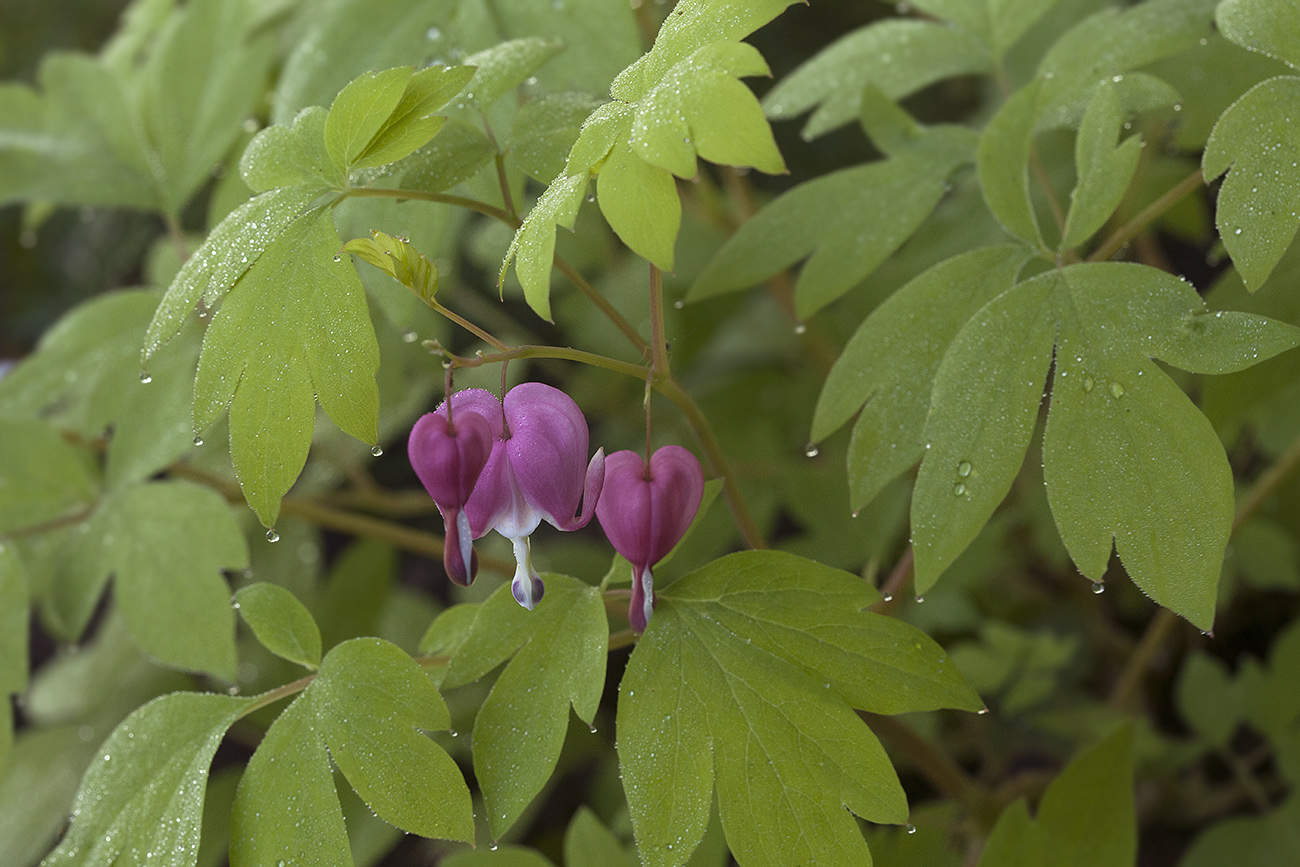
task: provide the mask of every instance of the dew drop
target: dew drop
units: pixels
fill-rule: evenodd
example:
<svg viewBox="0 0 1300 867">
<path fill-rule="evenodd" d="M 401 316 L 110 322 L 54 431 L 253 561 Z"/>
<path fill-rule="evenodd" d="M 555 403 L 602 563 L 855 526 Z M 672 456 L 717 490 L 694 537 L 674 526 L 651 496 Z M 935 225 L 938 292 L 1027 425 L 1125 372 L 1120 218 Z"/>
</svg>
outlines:
<svg viewBox="0 0 1300 867">
<path fill-rule="evenodd" d="M 886 593 L 882 595 L 882 600 L 885 602 L 892 602 L 893 598 L 892 594 Z"/>
<path fill-rule="evenodd" d="M 146 371 L 142 371 L 139 376 L 140 383 L 145 384 L 152 382 L 152 376 Z"/>
<path fill-rule="evenodd" d="M 342 261 L 342 256 L 339 254 L 335 254 L 333 258 L 333 261 L 337 263 Z"/>
<path fill-rule="evenodd" d="M 924 596 L 916 596 L 914 601 L 918 604 L 921 604 L 925 602 L 925 600 Z"/>
<path fill-rule="evenodd" d="M 587 203 L 594 203 L 596 200 L 596 195 L 593 193 L 589 193 L 586 198 Z"/>
<path fill-rule="evenodd" d="M 855 519 L 859 517 L 859 511 L 855 510 L 851 512 L 851 518 Z"/>
<path fill-rule="evenodd" d="M 441 29 L 435 26 L 436 27 L 429 27 L 426 31 L 426 38 L 431 41 L 439 39 L 441 36 Z"/>
<path fill-rule="evenodd" d="M 1105 592 L 1105 587 L 1104 582 L 1098 581 L 1094 582 L 1091 589 L 1094 594 L 1099 595 Z"/>
<path fill-rule="evenodd" d="M 449 733 L 451 737 L 455 738 L 459 736 L 459 732 L 454 729 L 450 729 Z"/>
<path fill-rule="evenodd" d="M 958 463 L 956 470 L 958 477 L 965 478 L 970 476 L 972 469 L 971 464 L 967 461 L 963 460 Z"/>
<path fill-rule="evenodd" d="M 403 332 L 402 337 L 403 341 L 407 343 L 413 343 L 418 339 L 418 335 L 415 331 L 410 330 Z"/>
<path fill-rule="evenodd" d="M 197 447 L 202 446 L 204 442 L 201 436 L 196 435 L 193 439 L 193 445 Z"/>
<path fill-rule="evenodd" d="M 678 300 L 673 303 L 673 307 L 679 310 L 684 308 L 685 304 L 684 300 Z"/>
<path fill-rule="evenodd" d="M 1090 377 L 1085 377 L 1083 381 L 1083 385 L 1085 392 L 1091 392 L 1095 386 L 1094 380 Z"/>
<path fill-rule="evenodd" d="M 1112 382 L 1110 385 L 1110 390 L 1113 396 L 1117 399 L 1122 398 L 1126 392 L 1124 388 L 1119 382 Z"/>
<path fill-rule="evenodd" d="M 280 535 L 273 526 L 266 531 L 266 538 L 269 543 L 274 543 L 279 541 Z"/>
<path fill-rule="evenodd" d="M 967 491 L 965 484 L 961 482 L 958 482 L 953 485 L 953 492 L 955 496 L 963 496 Z"/>
<path fill-rule="evenodd" d="M 376 445 L 371 448 L 370 453 L 375 457 L 380 457 L 383 453 L 383 449 L 378 445 Z"/>
<path fill-rule="evenodd" d="M 795 325 L 793 330 L 796 335 L 801 335 L 805 334 L 807 329 L 805 323 L 800 322 Z"/>
<path fill-rule="evenodd" d="M 596 726 L 592 725 L 589 728 L 590 733 L 593 734 L 597 733 L 598 730 Z"/>
<path fill-rule="evenodd" d="M 976 713 L 979 715 L 987 715 L 991 710 L 987 707 L 983 707 Z"/>
<path fill-rule="evenodd" d="M 915 834 L 917 830 L 916 826 L 909 823 L 905 825 L 906 833 L 910 835 Z"/>
<path fill-rule="evenodd" d="M 816 457 L 819 453 L 819 449 L 817 445 L 810 442 L 805 447 L 804 454 L 810 458 Z"/>
<path fill-rule="evenodd" d="M 494 842 L 489 846 L 489 851 L 497 851 L 499 847 L 498 843 Z"/>
</svg>

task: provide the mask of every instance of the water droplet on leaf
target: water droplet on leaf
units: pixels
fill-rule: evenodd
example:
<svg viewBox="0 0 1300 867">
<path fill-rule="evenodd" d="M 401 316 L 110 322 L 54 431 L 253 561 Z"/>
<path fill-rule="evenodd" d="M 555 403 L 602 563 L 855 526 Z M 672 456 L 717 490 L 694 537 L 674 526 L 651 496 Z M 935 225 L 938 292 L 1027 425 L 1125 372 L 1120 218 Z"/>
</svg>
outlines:
<svg viewBox="0 0 1300 867">
<path fill-rule="evenodd" d="M 370 453 L 375 457 L 380 457 L 383 453 L 383 449 L 378 445 L 376 445 L 371 448 Z"/>
<path fill-rule="evenodd" d="M 204 441 L 201 436 L 196 435 L 193 439 L 193 445 L 197 447 L 202 446 Z"/>
<path fill-rule="evenodd" d="M 139 381 L 143 384 L 147 384 L 152 382 L 152 376 L 146 371 L 142 371 L 139 376 Z"/>
<path fill-rule="evenodd" d="M 805 455 L 810 458 L 815 457 L 819 454 L 819 449 L 817 445 L 810 442 L 805 447 Z"/>
<path fill-rule="evenodd" d="M 279 541 L 280 535 L 273 526 L 266 531 L 266 538 L 269 543 L 274 543 Z"/>
<path fill-rule="evenodd" d="M 1091 589 L 1093 593 L 1099 595 L 1105 592 L 1105 586 L 1103 582 L 1097 581 L 1099 582 L 1094 582 Z"/>
<path fill-rule="evenodd" d="M 956 470 L 958 477 L 965 478 L 970 476 L 972 469 L 971 464 L 967 461 L 963 460 L 958 463 Z"/>
<path fill-rule="evenodd" d="M 1112 382 L 1110 386 L 1110 390 L 1113 396 L 1117 399 L 1122 398 L 1125 393 L 1124 387 L 1119 382 Z"/>
<path fill-rule="evenodd" d="M 954 495 L 959 496 L 963 496 L 966 492 L 966 487 L 963 482 L 958 482 L 953 485 L 953 491 Z"/>
</svg>

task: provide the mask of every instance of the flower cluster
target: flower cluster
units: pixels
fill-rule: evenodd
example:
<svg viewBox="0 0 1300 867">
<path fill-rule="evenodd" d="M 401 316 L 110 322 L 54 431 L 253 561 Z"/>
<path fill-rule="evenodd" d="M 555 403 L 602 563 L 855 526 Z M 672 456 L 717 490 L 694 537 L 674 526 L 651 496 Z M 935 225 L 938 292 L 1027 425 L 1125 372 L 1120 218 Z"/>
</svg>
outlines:
<svg viewBox="0 0 1300 867">
<path fill-rule="evenodd" d="M 629 620 L 635 630 L 644 630 L 654 605 L 652 568 L 683 536 L 702 502 L 703 476 L 698 460 L 684 448 L 671 445 L 657 450 L 648 462 L 627 450 L 606 457 L 600 448 L 588 463 L 589 432 L 584 417 L 574 401 L 558 389 L 539 383 L 525 383 L 512 388 L 502 401 L 480 389 L 463 390 L 415 423 L 407 446 L 411 464 L 442 515 L 446 532 L 444 565 L 451 580 L 467 586 L 475 576 L 478 564 L 472 541 L 494 530 L 512 541 L 517 566 L 511 589 L 518 603 L 531 610 L 542 597 L 545 587 L 531 563 L 529 537 L 543 520 L 564 531 L 580 529 L 595 515 L 614 548 L 633 565 L 634 581 Z"/>
</svg>

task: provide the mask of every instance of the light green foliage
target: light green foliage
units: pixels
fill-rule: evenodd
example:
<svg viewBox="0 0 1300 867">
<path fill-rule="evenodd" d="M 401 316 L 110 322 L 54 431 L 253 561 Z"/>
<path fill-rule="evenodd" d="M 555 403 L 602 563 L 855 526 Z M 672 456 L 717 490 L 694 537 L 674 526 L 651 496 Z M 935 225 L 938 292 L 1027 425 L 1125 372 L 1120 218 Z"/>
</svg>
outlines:
<svg viewBox="0 0 1300 867">
<path fill-rule="evenodd" d="M 452 658 L 441 685 L 445 689 L 475 681 L 506 660 L 510 660 L 481 707 L 473 731 L 474 768 L 487 805 L 489 827 L 496 838 L 508 830 L 552 774 L 565 739 L 570 703 L 579 719 L 592 724 L 604 685 L 608 627 L 599 591 L 563 575 L 547 575 L 545 596 L 533 612 L 521 608 L 512 596 L 509 585 L 502 585 L 486 603 L 476 607 L 472 623 L 465 607 L 454 608 L 433 624 L 421 648 L 441 650 Z"/>
<path fill-rule="evenodd" d="M 432 303 L 438 287 L 438 273 L 436 267 L 405 240 L 391 236 L 377 230 L 372 230 L 370 239 L 354 239 L 343 245 L 343 252 L 354 255 L 384 272 L 411 290 L 426 303 Z"/>
<path fill-rule="evenodd" d="M 115 576 L 115 597 L 129 628 L 142 648 L 166 664 L 186 669 L 208 672 L 232 681 L 235 675 L 234 616 L 229 606 L 229 591 L 220 570 L 246 567 L 247 549 L 227 504 L 213 490 L 178 480 L 133 486 L 107 500 L 94 514 L 85 534 L 76 540 L 76 556 L 89 570 L 61 584 L 63 620 L 74 635 L 81 632 L 95 606 L 99 588 L 110 575 Z"/>
<path fill-rule="evenodd" d="M 895 101 L 938 81 L 955 76 L 987 72 L 993 67 L 988 45 L 974 33 L 931 21 L 888 19 L 863 27 L 837 40 L 776 85 L 762 100 L 768 117 L 774 120 L 793 118 L 816 106 L 801 134 L 809 140 L 831 131 L 856 118 L 864 87 L 873 86 Z"/>
<path fill-rule="evenodd" d="M 320 106 L 303 109 L 288 125 L 275 125 L 262 129 L 248 145 L 240 159 L 240 176 L 253 192 L 265 192 L 281 187 L 302 187 L 321 191 L 341 187 L 346 183 L 346 173 L 334 163 L 324 145 L 325 127 L 328 111 Z"/>
<path fill-rule="evenodd" d="M 807 257 L 795 286 L 795 307 L 799 317 L 809 317 L 847 292 L 866 277 L 915 232 L 945 194 L 950 174 L 972 160 L 972 140 L 948 127 L 921 128 L 896 109 L 882 108 L 877 100 L 870 119 L 890 159 L 833 172 L 799 186 L 775 199 L 727 240 L 695 282 L 688 296 L 693 301 L 753 285 Z"/>
<path fill-rule="evenodd" d="M 638 867 L 639 862 L 634 852 L 626 850 L 589 808 L 583 806 L 576 812 L 566 831 L 564 841 L 565 867 Z"/>
<path fill-rule="evenodd" d="M 1296 68 L 1300 68 L 1300 8 L 1286 0 L 1224 0 L 1216 10 L 1216 21 L 1222 33 L 1232 42 L 1281 60 Z"/>
<path fill-rule="evenodd" d="M 1202 652 L 1195 652 L 1187 658 L 1179 678 L 1176 695 L 1178 706 L 1183 718 L 1197 735 L 1209 745 L 1218 748 L 1225 747 L 1241 720 L 1241 700 L 1240 691 L 1224 664 L 1215 657 Z"/>
<path fill-rule="evenodd" d="M 850 507 L 856 510 L 871 502 L 885 485 L 923 457 L 924 449 L 921 438 L 929 402 L 928 397 L 938 366 L 953 336 L 987 302 L 1010 287 L 1029 254 L 1023 247 L 1009 245 L 978 249 L 950 259 L 924 272 L 885 300 L 858 328 L 827 376 L 813 419 L 811 440 L 822 441 L 861 409 L 849 449 Z"/>
<path fill-rule="evenodd" d="M 242 588 L 235 594 L 234 603 L 241 616 L 264 646 L 276 655 L 311 669 L 317 669 L 321 658 L 321 638 L 319 630 L 309 611 L 290 591 L 274 584 L 259 582 Z"/>
<path fill-rule="evenodd" d="M 25 692 L 28 682 L 28 620 L 29 590 L 26 569 L 13 546 L 0 543 L 0 698 Z M 13 719 L 10 710 L 0 711 L 0 768 L 7 761 L 13 734 Z"/>
<path fill-rule="evenodd" d="M 792 0 L 767 0 L 746 5 L 717 0 L 685 0 L 666 20 L 652 50 L 616 77 L 609 90 L 615 101 L 590 114 L 570 152 L 562 175 L 557 175 L 517 232 L 502 263 L 499 285 L 513 261 L 528 303 L 544 319 L 550 320 L 549 279 L 557 224 L 571 229 L 591 175 L 602 175 L 598 185 L 601 211 L 625 245 L 664 271 L 674 268 L 674 243 L 680 223 L 681 208 L 673 177 L 693 178 L 697 156 L 722 164 L 754 167 L 771 174 L 786 171 L 757 99 L 737 78 L 770 73 L 754 47 L 736 41 L 781 12 Z"/>
<path fill-rule="evenodd" d="M 428 192 L 441 192 L 475 176 L 481 168 L 491 162 L 498 151 L 479 128 L 456 117 L 449 117 L 438 136 L 377 179 L 387 183 L 389 178 L 406 188 Z"/>
<path fill-rule="evenodd" d="M 523 82 L 535 71 L 561 52 L 564 46 L 559 40 L 533 37 L 507 41 L 471 55 L 465 59 L 465 65 L 476 69 L 456 102 L 456 108 L 470 108 L 481 112 Z"/>
<path fill-rule="evenodd" d="M 231 853 L 234 867 L 277 862 L 302 863 L 319 856 L 322 846 L 334 863 L 350 864 L 342 816 L 329 765 L 330 757 L 371 810 L 384 820 L 408 832 L 445 839 L 471 840 L 473 831 L 469 793 L 453 760 L 417 729 L 445 730 L 451 721 L 440 694 L 410 658 L 396 646 L 376 638 L 345 641 L 327 654 L 316 679 L 277 719 L 251 761 L 236 798 L 233 828 L 239 843 Z"/>
<path fill-rule="evenodd" d="M 1268 277 L 1292 241 L 1300 221 L 1300 114 L 1300 78 L 1285 77 L 1270 78 L 1248 91 L 1230 107 L 1217 122 L 1206 145 L 1202 168 L 1207 181 L 1228 172 L 1219 192 L 1215 220 L 1223 242 L 1249 289 L 1256 290 Z"/>
<path fill-rule="evenodd" d="M 144 705 L 114 730 L 84 778 L 73 805 L 73 821 L 57 849 L 42 863 L 48 867 L 67 865 L 108 865 L 141 861 L 150 852 L 149 863 L 170 867 L 191 867 L 195 863 L 209 764 L 227 728 L 252 704 L 253 699 L 210 694 L 174 693 Z"/>
<path fill-rule="evenodd" d="M 341 245 L 326 212 L 314 211 L 288 226 L 268 247 L 226 297 L 207 332 L 195 382 L 194 429 L 204 431 L 230 406 L 231 455 L 249 503 L 264 524 L 272 525 L 279 510 L 279 500 L 301 472 L 310 445 L 316 400 L 342 430 L 369 444 L 377 440 L 378 396 L 373 376 L 379 364 L 378 349 L 359 278 L 351 264 L 333 260 Z"/>
<path fill-rule="evenodd" d="M 1065 867 L 1091 867 L 1104 864 L 1110 867 L 1125 867 L 1136 863 L 1137 839 L 1133 785 L 1133 728 L 1125 724 L 1098 744 L 1083 752 L 1065 768 L 1044 794 L 1035 817 L 1030 819 L 1023 799 L 1012 804 L 1003 813 L 991 835 L 979 863 L 980 867 L 1039 867 L 1044 864 Z"/>
<path fill-rule="evenodd" d="M 1052 405 L 1043 444 L 1047 494 L 1063 541 L 1081 572 L 1095 581 L 1103 577 L 1113 542 L 1132 579 L 1149 595 L 1207 630 L 1211 626 L 1218 575 L 1232 514 L 1231 476 L 1222 448 L 1204 416 L 1150 359 L 1155 357 L 1193 372 L 1224 373 L 1241 369 L 1295 345 L 1298 333 L 1290 326 L 1248 314 L 1209 313 L 1191 286 L 1163 272 L 1131 264 L 1084 264 L 1052 272 L 1019 285 L 990 302 L 958 334 L 937 372 L 925 434 L 926 446 L 912 506 L 918 592 L 924 593 L 976 534 L 1011 487 L 1028 447 L 1054 345 L 1056 366 Z"/>
<path fill-rule="evenodd" d="M 89 505 L 95 495 L 96 483 L 85 457 L 81 451 L 61 438 L 57 429 L 41 421 L 0 420 L 0 439 L 5 445 L 0 451 L 0 533 L 36 525 L 65 516 Z"/>
<path fill-rule="evenodd" d="M 524 847 L 511 845 L 503 845 L 493 849 L 482 849 L 458 852 L 448 857 L 442 862 L 448 867 L 554 867 L 553 863 L 535 850 Z"/>
<path fill-rule="evenodd" d="M 1236 867 L 1268 867 L 1300 860 L 1300 802 L 1293 797 L 1287 800 L 1277 809 L 1263 816 L 1244 816 L 1226 820 L 1211 827 L 1195 840 L 1180 863 L 1180 867 L 1216 867 L 1223 864 L 1232 864 Z"/>
<path fill-rule="evenodd" d="M 996 58 L 1000 58 L 1046 13 L 1059 1 L 1057 0 L 951 0 L 916 0 L 913 6 L 950 21 L 979 38 Z"/>
<path fill-rule="evenodd" d="M 659 594 L 658 609 L 634 652 L 621 686 L 617 726 L 620 764 L 643 864 L 684 864 L 706 829 L 715 775 L 722 820 L 730 848 L 741 864 L 869 864 L 867 849 L 848 810 L 873 822 L 902 823 L 906 817 L 906 801 L 889 762 L 872 734 L 849 709 L 853 706 L 887 714 L 949 705 L 974 710 L 982 705 L 944 653 L 919 631 L 898 621 L 860 612 L 876 595 L 854 576 L 779 552 L 751 552 L 727 556 L 681 579 Z M 766 804 L 761 817 L 751 805 Z"/>
<path fill-rule="evenodd" d="M 563 169 L 569 152 L 577 138 L 584 121 L 601 104 L 597 97 L 576 91 L 557 94 L 544 95 L 521 106 L 512 128 L 510 152 L 522 169 L 534 179 L 545 183 L 556 177 Z"/>
<path fill-rule="evenodd" d="M 1114 85 L 1104 81 L 1095 91 L 1091 102 L 1083 117 L 1076 141 L 1075 157 L 1078 181 L 1073 191 L 1060 249 L 1069 249 L 1077 246 L 1099 230 L 1120 203 L 1136 170 L 1143 140 L 1134 135 L 1116 145 L 1125 117 Z"/>
</svg>

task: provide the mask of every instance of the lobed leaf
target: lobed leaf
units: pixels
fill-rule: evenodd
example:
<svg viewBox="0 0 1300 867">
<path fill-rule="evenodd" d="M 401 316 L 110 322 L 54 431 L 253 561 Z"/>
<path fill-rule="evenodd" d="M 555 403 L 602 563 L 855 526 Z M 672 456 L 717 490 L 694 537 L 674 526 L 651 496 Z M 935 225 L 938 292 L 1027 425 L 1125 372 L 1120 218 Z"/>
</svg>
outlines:
<svg viewBox="0 0 1300 867">
<path fill-rule="evenodd" d="M 374 376 L 379 364 L 378 349 L 360 281 L 350 263 L 340 262 L 336 252 L 341 245 L 326 210 L 312 210 L 287 225 L 235 285 L 213 317 L 204 340 L 195 386 L 194 421 L 196 431 L 206 430 L 229 405 L 232 460 L 249 504 L 267 526 L 275 522 L 281 498 L 301 472 L 310 445 L 316 400 L 343 431 L 371 445 L 377 440 L 378 396 Z"/>
<path fill-rule="evenodd" d="M 1217 6 L 1215 19 L 1220 31 L 1231 41 L 1241 46 L 1281 60 L 1294 68 L 1300 68 L 1300 8 L 1285 0 L 1225 0 Z"/>
<path fill-rule="evenodd" d="M 457 108 L 472 108 L 481 112 L 523 82 L 539 68 L 564 50 L 563 42 L 552 38 L 530 37 L 506 41 L 467 57 L 464 64 L 476 70 L 461 92 L 461 98 L 457 103 Z"/>
<path fill-rule="evenodd" d="M 354 239 L 344 244 L 343 251 L 349 253 L 378 268 L 411 290 L 428 304 L 432 304 L 438 288 L 438 273 L 436 267 L 405 240 L 372 229 L 370 239 Z"/>
<path fill-rule="evenodd" d="M 575 813 L 565 833 L 564 842 L 565 867 L 637 867 L 639 862 L 634 852 L 628 851 L 601 822 L 591 809 L 583 806 Z"/>
<path fill-rule="evenodd" d="M 321 192 L 334 188 L 342 188 L 346 182 L 346 174 L 333 163 L 325 146 L 324 139 L 327 109 L 314 106 L 302 110 L 289 125 L 274 125 L 261 130 L 247 146 L 239 162 L 241 176 L 250 189 L 260 193 L 280 187 L 307 187 Z"/>
<path fill-rule="evenodd" d="M 939 0 L 915 0 L 913 6 L 952 22 L 981 40 L 989 49 L 998 60 L 1048 11 L 1056 4 L 1056 0 Z"/>
<path fill-rule="evenodd" d="M 522 610 L 505 584 L 488 601 L 477 607 L 472 624 L 456 625 L 457 639 L 442 686 L 447 689 L 479 678 L 506 659 L 511 659 L 481 707 L 474 726 L 473 749 L 475 773 L 484 793 L 488 823 L 494 838 L 506 833 L 553 773 L 566 736 L 569 705 L 586 724 L 592 724 L 604 685 L 608 638 L 608 626 L 600 591 L 564 575 L 546 575 L 547 592 L 534 611 Z M 448 625 L 460 622 L 454 614 Z"/>
<path fill-rule="evenodd" d="M 357 157 L 351 168 L 362 168 L 382 166 L 404 158 L 429 142 L 443 127 L 446 117 L 432 116 L 461 90 L 477 73 L 471 65 L 451 66 L 431 66 L 414 72 L 409 79 L 399 101 Z"/>
<path fill-rule="evenodd" d="M 23 527 L 34 526 L 65 516 L 89 505 L 96 495 L 96 484 L 89 465 L 83 452 L 64 440 L 56 428 L 40 420 L 0 420 L 0 439 L 5 443 L 0 452 L 0 533 L 6 533 Z"/>
<path fill-rule="evenodd" d="M 1257 84 L 1228 108 L 1216 123 L 1204 150 L 1202 169 L 1207 181 L 1228 172 L 1219 190 L 1216 217 L 1220 237 L 1251 292 L 1264 283 L 1292 241 L 1300 222 L 1300 85 L 1300 78 L 1281 76 Z"/>
<path fill-rule="evenodd" d="M 321 659 L 321 635 L 313 617 L 307 609 L 289 590 L 271 583 L 260 582 L 243 587 L 235 594 L 234 605 L 263 646 L 278 656 L 313 670 L 318 667 Z"/>
<path fill-rule="evenodd" d="M 345 172 L 354 167 L 398 107 L 414 72 L 414 67 L 398 67 L 382 71 L 363 73 L 342 89 L 331 104 L 324 128 L 325 147 L 336 168 Z"/>
<path fill-rule="evenodd" d="M 551 265 L 554 255 L 556 225 L 572 228 L 590 181 L 589 174 L 563 175 L 555 179 L 539 199 L 512 240 L 498 278 L 498 285 L 502 284 L 511 261 L 516 259 L 516 270 L 528 303 L 541 318 L 551 322 L 549 294 Z"/>
<path fill-rule="evenodd" d="M 1141 137 L 1134 135 L 1116 145 L 1125 117 L 1118 95 L 1110 82 L 1103 82 L 1096 90 L 1082 120 L 1076 141 L 1075 156 L 1077 183 L 1071 194 L 1071 202 L 1059 249 L 1064 250 L 1078 246 L 1101 228 L 1120 204 L 1136 171 L 1142 145 Z"/>
<path fill-rule="evenodd" d="M 870 821 L 902 823 L 907 815 L 904 794 L 879 743 L 849 708 L 849 701 L 887 711 L 943 705 L 977 708 L 982 705 L 938 647 L 913 628 L 860 612 L 875 594 L 856 577 L 780 552 L 749 552 L 725 557 L 681 579 L 659 594 L 659 607 L 634 652 L 620 689 L 618 743 L 622 773 L 643 864 L 684 864 L 705 831 L 715 775 L 723 826 L 732 851 L 740 864 L 864 864 L 870 856 L 848 809 Z M 756 801 L 766 804 L 764 821 L 751 808 Z"/>
<path fill-rule="evenodd" d="M 602 104 L 595 96 L 578 91 L 544 95 L 521 106 L 516 116 L 511 132 L 510 152 L 523 170 L 536 180 L 544 182 L 556 177 L 564 168 L 567 155 L 577 139 L 584 121 Z"/>
<path fill-rule="evenodd" d="M 848 466 L 853 510 L 864 508 L 886 484 L 922 458 L 924 450 L 922 437 L 931 388 L 945 350 L 960 328 L 989 300 L 1009 288 L 1030 254 L 1024 247 L 1007 245 L 974 250 L 952 258 L 922 273 L 890 296 L 859 327 L 829 372 L 813 417 L 811 441 L 818 442 L 831 434 L 861 409 L 849 448 Z"/>
<path fill-rule="evenodd" d="M 1048 788 L 1039 805 L 1037 816 L 1030 820 L 1023 798 L 1005 809 L 987 843 L 979 863 L 980 867 L 1005 867 L 1050 864 L 1076 867 L 1105 864 L 1120 867 L 1137 863 L 1137 826 L 1133 784 L 1134 760 L 1133 728 L 1126 724 L 1074 759 Z"/>
<path fill-rule="evenodd" d="M 960 75 L 987 73 L 993 68 L 989 47 L 970 32 L 931 21 L 892 19 L 872 23 L 840 38 L 783 79 L 762 100 L 768 117 L 774 120 L 793 118 L 815 107 L 802 132 L 804 138 L 811 140 L 839 127 L 857 117 L 863 89 L 872 85 L 892 100 L 899 100 L 937 81 Z"/>
<path fill-rule="evenodd" d="M 211 760 L 228 727 L 250 707 L 256 699 L 213 694 L 173 693 L 148 702 L 117 727 L 101 748 L 101 756 L 86 773 L 75 798 L 72 822 L 58 847 L 41 863 L 46 867 L 105 867 L 130 861 L 166 867 L 193 867 L 197 853 L 205 791 Z"/>
</svg>

